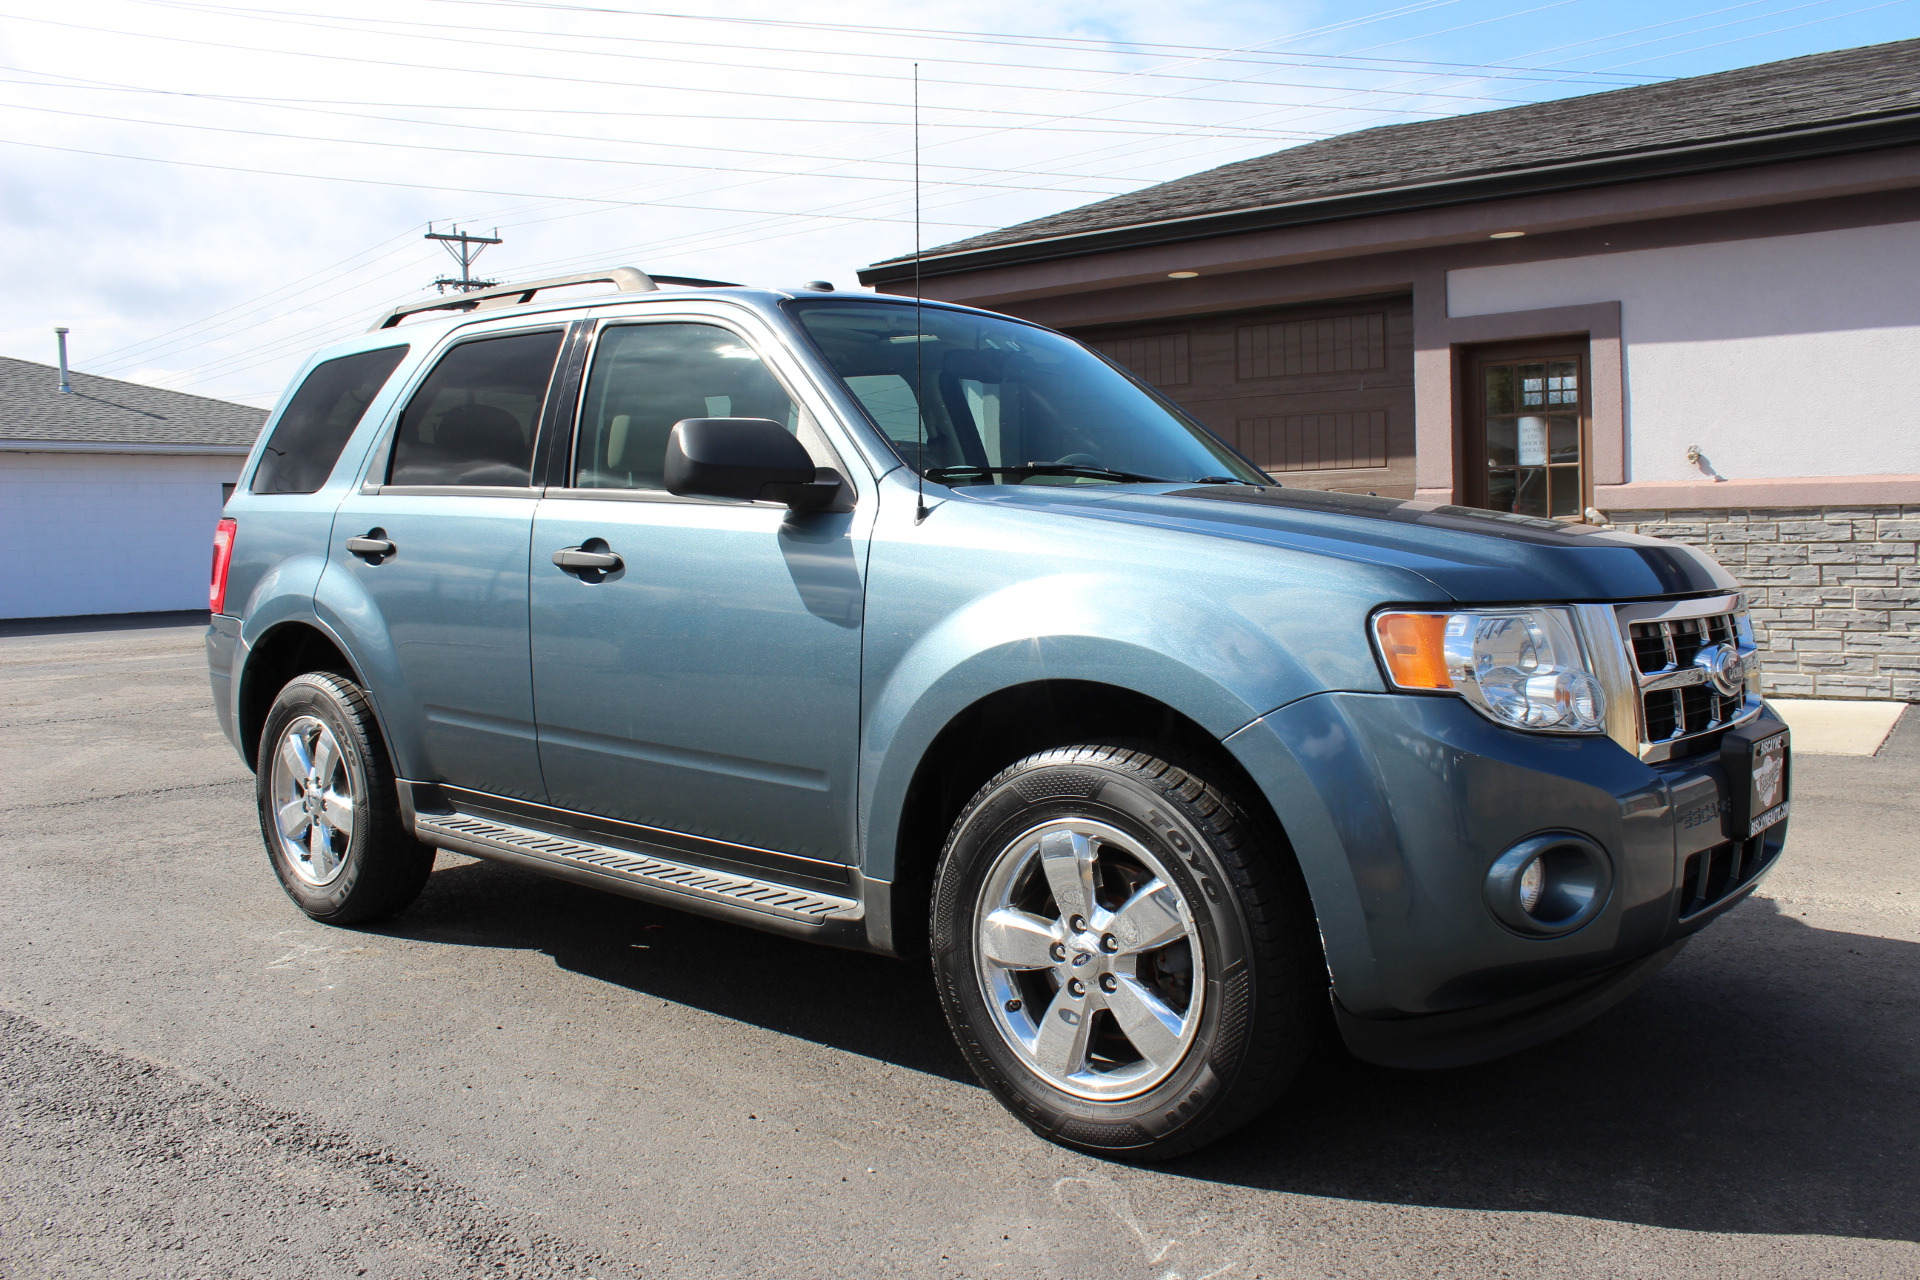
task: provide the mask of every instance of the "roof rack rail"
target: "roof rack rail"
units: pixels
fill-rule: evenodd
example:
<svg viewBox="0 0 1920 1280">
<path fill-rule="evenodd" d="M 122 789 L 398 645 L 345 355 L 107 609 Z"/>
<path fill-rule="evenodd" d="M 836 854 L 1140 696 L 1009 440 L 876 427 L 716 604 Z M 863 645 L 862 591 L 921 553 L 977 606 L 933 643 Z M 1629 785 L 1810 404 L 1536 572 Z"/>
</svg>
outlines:
<svg viewBox="0 0 1920 1280">
<path fill-rule="evenodd" d="M 397 307 L 377 320 L 370 332 L 395 326 L 408 316 L 433 311 L 469 311 L 515 306 L 531 301 L 537 293 L 547 289 L 578 284 L 611 283 L 621 292 L 643 292 L 657 290 L 660 283 L 699 287 L 735 287 L 728 282 L 669 276 L 653 277 L 636 268 L 624 266 L 496 287 Z"/>
</svg>

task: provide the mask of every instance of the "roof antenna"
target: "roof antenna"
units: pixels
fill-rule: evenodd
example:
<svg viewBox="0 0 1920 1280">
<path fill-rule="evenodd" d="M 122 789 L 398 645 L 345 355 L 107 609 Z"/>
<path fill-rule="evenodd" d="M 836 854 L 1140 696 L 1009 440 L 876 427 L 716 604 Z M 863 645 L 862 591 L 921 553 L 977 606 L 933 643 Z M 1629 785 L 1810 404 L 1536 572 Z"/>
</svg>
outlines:
<svg viewBox="0 0 1920 1280">
<path fill-rule="evenodd" d="M 915 368 L 914 392 L 917 422 L 916 495 L 916 526 L 930 515 L 925 502 L 925 457 L 927 438 L 924 404 L 922 308 L 921 291 L 921 203 L 918 75 L 919 65 L 913 63 L 913 195 L 914 217 L 914 287 L 915 307 L 913 344 Z"/>
<path fill-rule="evenodd" d="M 68 362 L 67 339 L 69 328 L 62 326 L 55 329 L 58 345 L 59 383 L 59 392 L 71 394 L 73 390 L 71 385 Z"/>
</svg>

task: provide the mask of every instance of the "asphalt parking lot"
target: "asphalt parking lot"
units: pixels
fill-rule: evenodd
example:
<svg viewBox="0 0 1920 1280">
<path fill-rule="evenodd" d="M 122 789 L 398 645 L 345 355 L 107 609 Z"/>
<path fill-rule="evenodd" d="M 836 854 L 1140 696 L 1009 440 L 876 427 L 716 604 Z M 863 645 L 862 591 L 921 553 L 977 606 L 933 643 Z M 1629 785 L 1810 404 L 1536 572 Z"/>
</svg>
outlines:
<svg viewBox="0 0 1920 1280">
<path fill-rule="evenodd" d="M 1405 1074 L 1331 1060 L 1251 1130 L 1199 1155 L 1145 1169 L 1088 1159 L 1035 1140 L 964 1075 L 922 966 L 792 943 L 445 854 L 417 906 L 376 930 L 332 930 L 305 921 L 276 886 L 259 845 L 248 774 L 216 729 L 194 626 L 51 633 L 0 624 L 0 1098 L 0 1274 L 9 1277 L 1040 1277 L 1162 1280 L 1216 1277 L 1915 1277 L 1920 1265 L 1920 715 L 1909 713 L 1877 758 L 1799 758 L 1794 833 L 1774 878 L 1635 997 L 1564 1040 L 1483 1067 Z"/>
</svg>

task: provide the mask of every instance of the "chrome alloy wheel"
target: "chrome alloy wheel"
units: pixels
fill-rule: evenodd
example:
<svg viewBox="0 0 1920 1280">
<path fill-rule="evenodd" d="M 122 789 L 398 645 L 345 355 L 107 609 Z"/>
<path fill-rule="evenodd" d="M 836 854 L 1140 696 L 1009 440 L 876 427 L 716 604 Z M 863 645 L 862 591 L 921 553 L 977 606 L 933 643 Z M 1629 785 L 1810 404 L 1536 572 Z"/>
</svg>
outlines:
<svg viewBox="0 0 1920 1280">
<path fill-rule="evenodd" d="M 1030 1069 L 1055 1088 L 1085 1099 L 1111 1101 L 1143 1094 L 1171 1075 L 1191 1047 L 1199 1025 L 1205 988 L 1202 951 L 1190 904 L 1158 858 L 1139 841 L 1107 823 L 1071 817 L 1043 824 L 1020 835 L 1000 852 L 987 873 L 975 911 L 975 968 L 997 1031 Z"/>
<path fill-rule="evenodd" d="M 331 884 L 341 873 L 354 829 L 355 807 L 352 778 L 332 730 L 316 716 L 302 715 L 288 724 L 273 757 L 272 788 L 275 830 L 285 862 L 302 882 L 317 887 Z"/>
</svg>

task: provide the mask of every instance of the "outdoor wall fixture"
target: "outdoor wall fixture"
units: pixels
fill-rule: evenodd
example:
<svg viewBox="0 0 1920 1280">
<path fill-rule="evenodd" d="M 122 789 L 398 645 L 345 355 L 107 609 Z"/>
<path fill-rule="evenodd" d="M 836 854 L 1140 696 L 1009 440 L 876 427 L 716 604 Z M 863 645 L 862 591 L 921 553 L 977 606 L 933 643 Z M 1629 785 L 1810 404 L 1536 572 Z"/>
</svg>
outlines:
<svg viewBox="0 0 1920 1280">
<path fill-rule="evenodd" d="M 1524 236 L 1527 232 L 1520 230 L 1506 230 L 1492 233 L 1489 238 L 1498 240 L 1518 238 Z"/>
<path fill-rule="evenodd" d="M 1195 278 L 1200 274 L 1196 271 L 1183 270 L 1168 272 L 1168 278 L 1173 279 L 1186 279 Z"/>
</svg>

